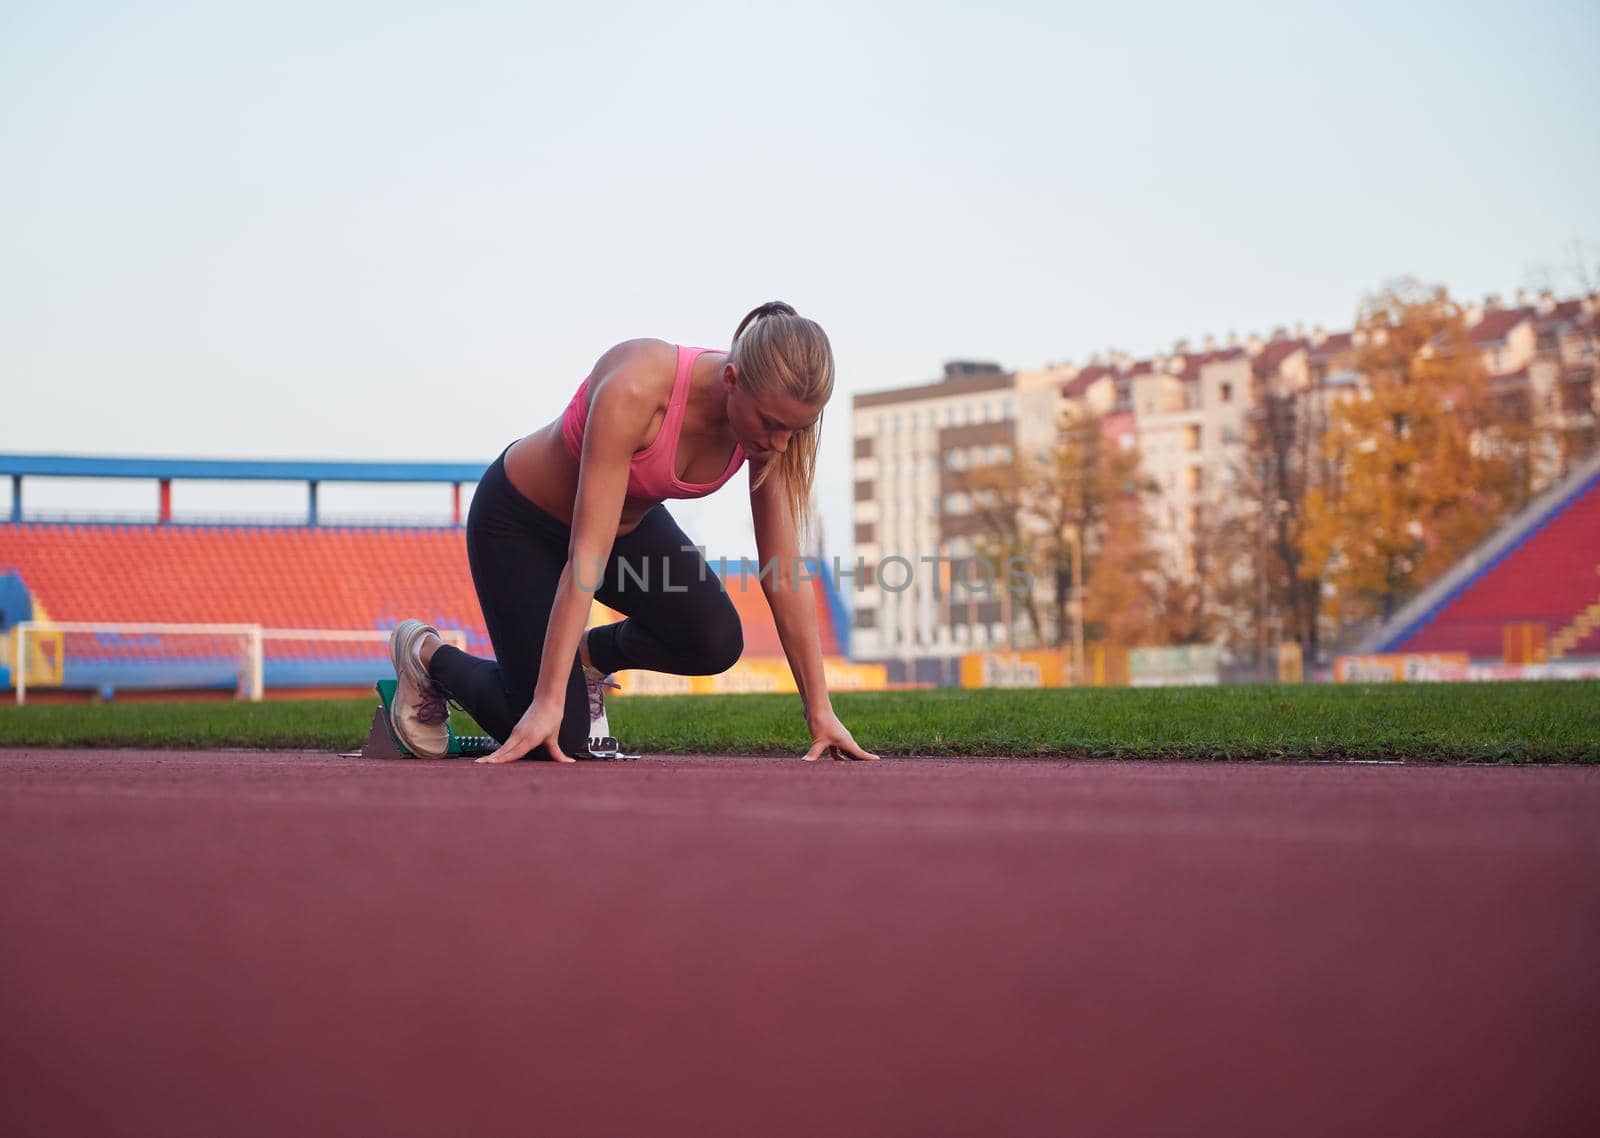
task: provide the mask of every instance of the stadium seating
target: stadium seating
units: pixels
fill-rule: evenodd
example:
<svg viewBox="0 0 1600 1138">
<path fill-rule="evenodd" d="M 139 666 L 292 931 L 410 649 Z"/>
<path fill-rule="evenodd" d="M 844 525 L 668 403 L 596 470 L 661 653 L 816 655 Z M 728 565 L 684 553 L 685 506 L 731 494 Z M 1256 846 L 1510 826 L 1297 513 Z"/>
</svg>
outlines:
<svg viewBox="0 0 1600 1138">
<path fill-rule="evenodd" d="M 729 566 L 730 572 L 721 574 L 725 589 L 739 614 L 744 632 L 746 658 L 781 658 L 783 653 L 771 612 L 754 572 L 740 573 L 736 564 Z M 819 578 L 812 582 L 813 603 L 817 618 L 822 654 L 827 657 L 847 655 L 847 645 L 842 635 L 845 624 L 839 601 L 830 584 Z"/>
<path fill-rule="evenodd" d="M 1600 477 L 1581 487 L 1564 505 L 1468 582 L 1391 650 L 1407 652 L 1465 652 L 1478 659 L 1501 656 L 1504 626 L 1513 622 L 1544 623 L 1549 630 L 1551 657 L 1600 655 L 1600 626 L 1593 607 L 1600 602 Z"/>
<path fill-rule="evenodd" d="M 388 627 L 410 615 L 483 635 L 459 531 L 444 529 L 357 529 L 292 527 L 24 524 L 0 526 L 0 566 L 15 567 L 37 603 L 55 620 L 111 622 L 257 623 L 271 627 L 339 629 Z"/>
<path fill-rule="evenodd" d="M 290 629 L 387 629 L 408 616 L 464 631 L 474 654 L 493 655 L 471 582 L 461 530 L 450 528 L 404 528 L 42 523 L 0 524 L 0 574 L 17 573 L 39 611 L 60 622 L 145 623 L 243 623 Z M 381 649 L 360 645 L 268 645 L 268 686 L 351 682 Z M 734 564 L 723 578 L 744 626 L 747 658 L 782 655 L 771 614 L 754 576 L 743 577 Z M 824 655 L 844 655 L 843 611 L 832 588 L 819 580 L 813 586 Z M 314 657 L 323 665 L 315 668 L 285 656 Z M 343 658 L 347 668 L 326 666 Z M 599 608 L 598 620 L 614 618 Z"/>
</svg>

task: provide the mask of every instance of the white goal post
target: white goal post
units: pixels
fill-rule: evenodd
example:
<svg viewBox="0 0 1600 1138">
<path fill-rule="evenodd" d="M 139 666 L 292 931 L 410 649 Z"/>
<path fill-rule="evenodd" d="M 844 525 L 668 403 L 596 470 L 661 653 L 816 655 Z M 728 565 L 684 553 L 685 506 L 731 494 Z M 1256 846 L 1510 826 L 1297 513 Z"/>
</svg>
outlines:
<svg viewBox="0 0 1600 1138">
<path fill-rule="evenodd" d="M 232 681 L 238 700 L 261 701 L 264 697 L 268 646 L 388 644 L 389 632 L 382 630 L 272 628 L 250 623 L 152 623 L 23 621 L 15 626 L 12 662 L 16 704 L 26 704 L 28 687 L 59 687 L 65 684 L 68 658 L 88 654 L 103 661 L 114 660 L 120 651 L 131 656 L 159 657 L 158 646 L 166 648 L 169 669 L 178 664 L 175 681 L 164 685 L 159 679 L 160 661 L 149 662 L 141 688 L 227 685 Z M 442 640 L 464 650 L 468 639 L 460 629 L 442 629 Z"/>
</svg>

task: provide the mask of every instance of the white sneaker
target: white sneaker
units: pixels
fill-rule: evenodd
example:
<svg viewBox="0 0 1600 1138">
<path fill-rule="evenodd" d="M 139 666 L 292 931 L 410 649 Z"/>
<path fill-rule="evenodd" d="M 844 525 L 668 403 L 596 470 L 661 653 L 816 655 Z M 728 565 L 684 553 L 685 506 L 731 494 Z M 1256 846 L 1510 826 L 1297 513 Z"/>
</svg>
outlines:
<svg viewBox="0 0 1600 1138">
<path fill-rule="evenodd" d="M 437 630 L 416 620 L 404 620 L 394 629 L 390 638 L 391 659 L 397 680 L 397 688 L 390 706 L 390 723 L 395 736 L 414 756 L 422 758 L 442 758 L 447 754 L 449 744 L 448 713 L 445 692 L 429 677 L 415 650 L 424 635 L 438 635 Z"/>
<path fill-rule="evenodd" d="M 605 688 L 620 690 L 620 684 L 591 666 L 582 665 L 587 694 L 590 720 L 589 749 L 592 754 L 614 757 L 620 750 L 620 745 L 611 734 L 604 700 Z"/>
</svg>

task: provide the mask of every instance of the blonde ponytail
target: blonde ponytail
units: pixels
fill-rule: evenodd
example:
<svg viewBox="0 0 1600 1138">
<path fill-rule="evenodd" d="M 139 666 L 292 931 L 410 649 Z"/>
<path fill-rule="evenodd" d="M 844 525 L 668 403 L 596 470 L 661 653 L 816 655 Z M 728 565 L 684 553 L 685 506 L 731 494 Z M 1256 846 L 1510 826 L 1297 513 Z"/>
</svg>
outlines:
<svg viewBox="0 0 1600 1138">
<path fill-rule="evenodd" d="M 831 397 L 834 381 L 834 364 L 830 341 L 818 323 L 800 316 L 792 306 L 782 301 L 770 301 L 752 310 L 739 324 L 730 349 L 729 362 L 736 365 L 741 386 L 757 401 L 765 394 L 781 391 L 803 404 L 822 408 Z M 752 485 L 759 486 L 777 469 L 802 543 L 807 539 L 812 523 L 812 493 L 822 420 L 820 410 L 816 421 L 794 432 L 785 451 L 765 464 Z"/>
</svg>

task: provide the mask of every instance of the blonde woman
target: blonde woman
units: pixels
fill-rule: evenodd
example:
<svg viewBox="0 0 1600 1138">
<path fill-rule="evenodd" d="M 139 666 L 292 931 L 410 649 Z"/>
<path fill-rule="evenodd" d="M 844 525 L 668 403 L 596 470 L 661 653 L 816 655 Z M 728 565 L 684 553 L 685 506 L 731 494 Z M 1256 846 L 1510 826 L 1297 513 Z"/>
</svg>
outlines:
<svg viewBox="0 0 1600 1138">
<path fill-rule="evenodd" d="M 436 630 L 416 621 L 403 621 L 390 640 L 399 684 L 390 717 L 397 736 L 417 755 L 436 758 L 447 750 L 446 699 L 451 697 L 502 744 L 478 762 L 503 763 L 529 756 L 571 763 L 576 755 L 616 750 L 615 740 L 592 740 L 590 723 L 604 720 L 604 693 L 619 670 L 642 669 L 689 675 L 715 674 L 733 666 L 743 648 L 740 620 L 722 585 L 662 503 L 668 499 L 700 497 L 718 489 L 748 461 L 750 502 L 759 561 L 779 568 L 761 581 L 799 691 L 812 743 L 804 757 L 878 758 L 858 745 L 833 711 L 825 683 L 811 586 L 795 580 L 800 531 L 808 520 L 821 414 L 833 391 L 834 361 L 822 327 L 781 301 L 753 309 L 739 324 L 729 351 L 685 347 L 650 339 L 623 342 L 603 353 L 561 417 L 511 444 L 487 470 L 472 500 L 466 530 L 469 565 L 496 659 L 478 659 L 440 641 Z M 584 630 L 592 597 L 627 616 L 623 621 Z"/>
</svg>

